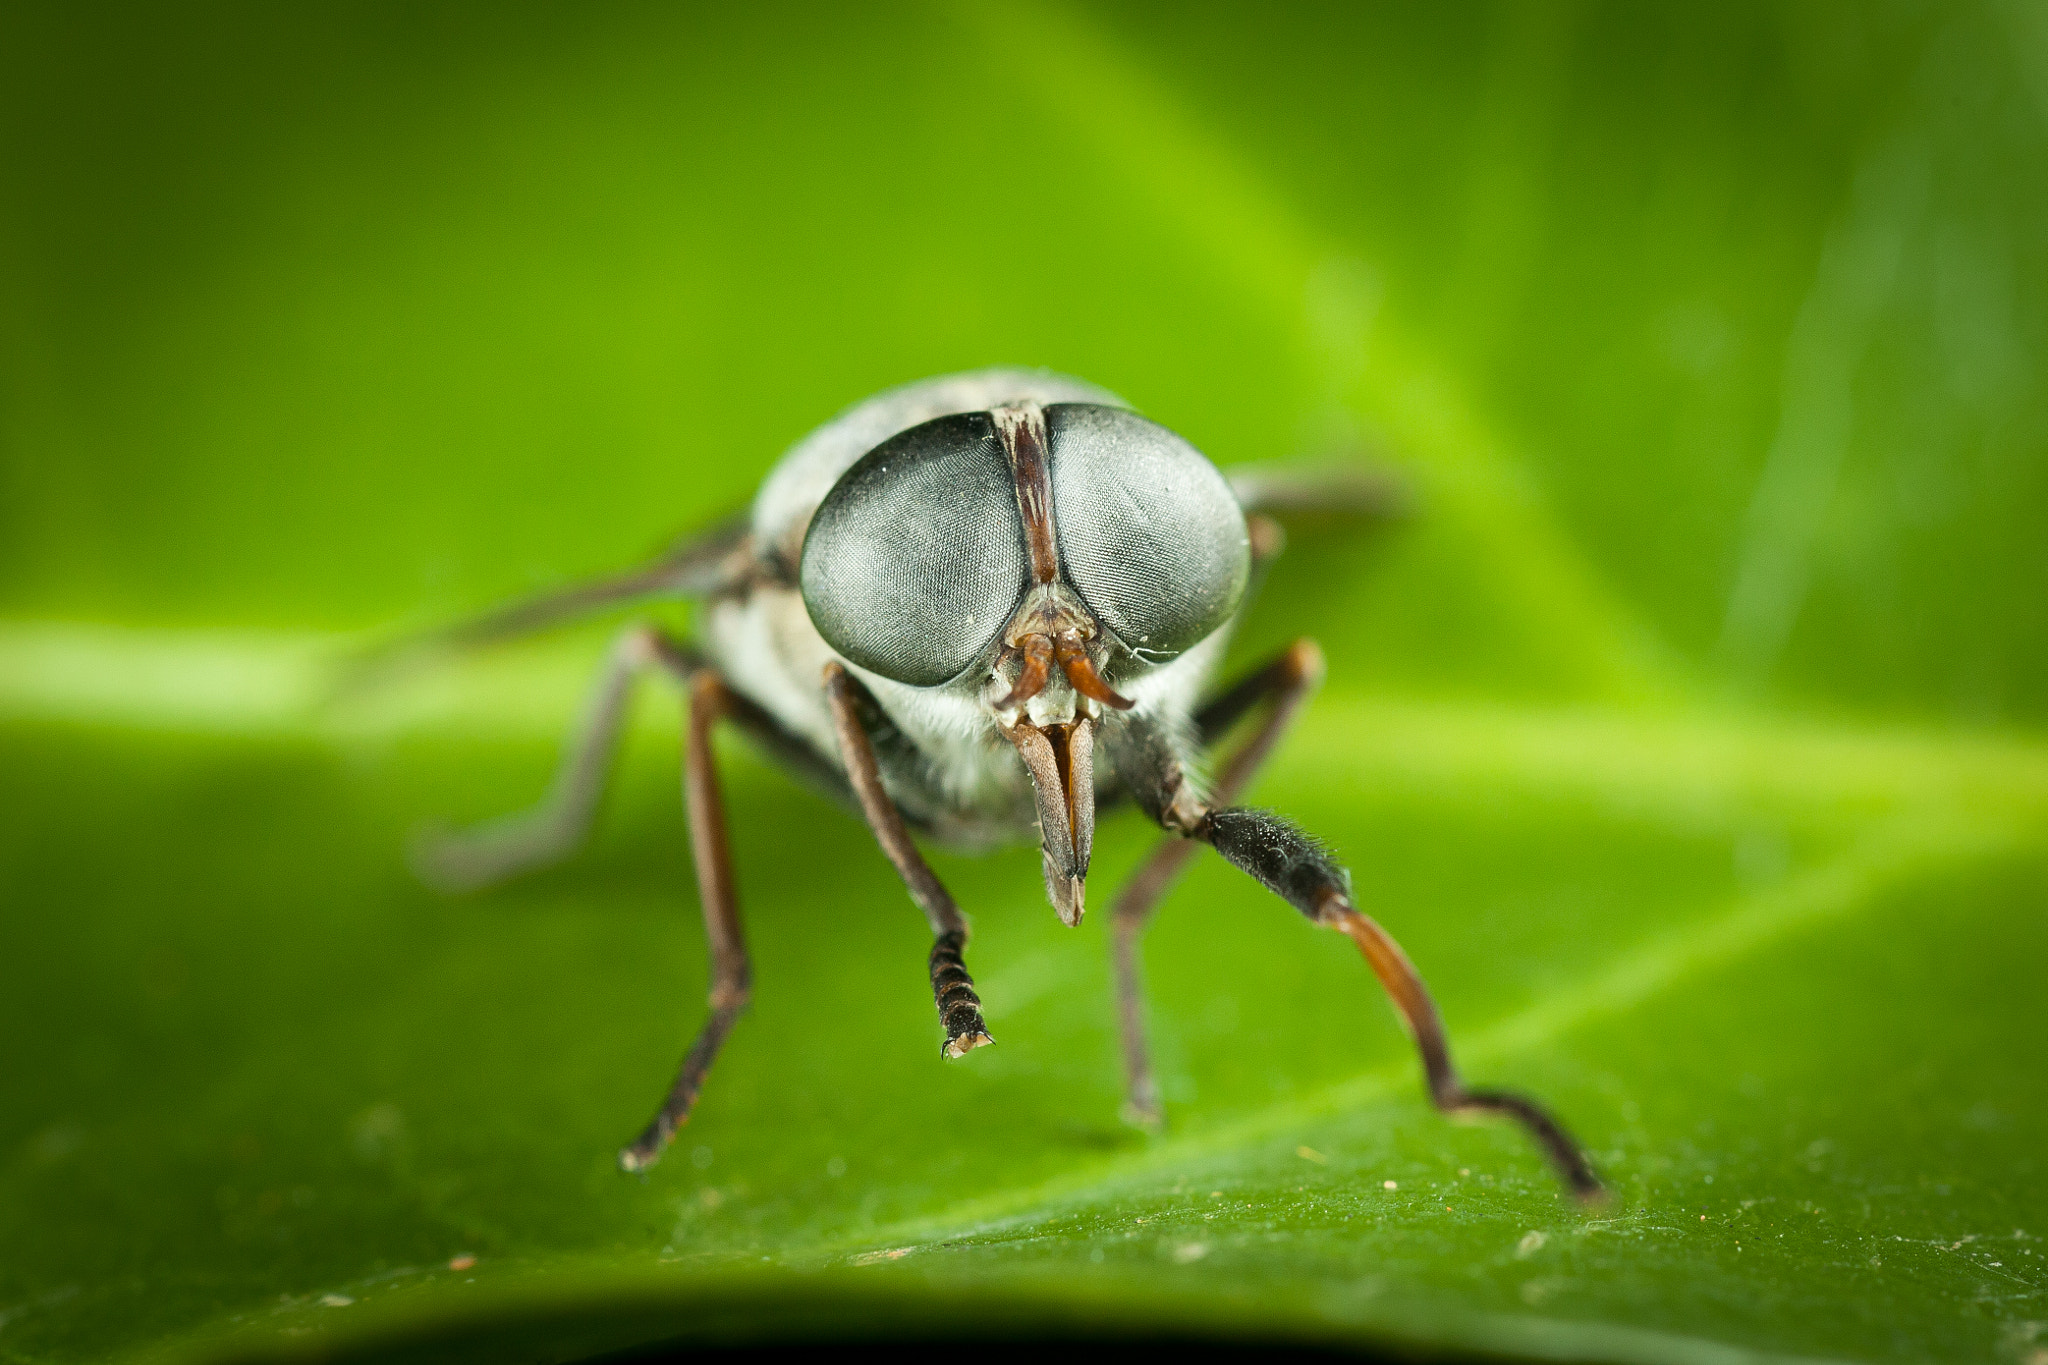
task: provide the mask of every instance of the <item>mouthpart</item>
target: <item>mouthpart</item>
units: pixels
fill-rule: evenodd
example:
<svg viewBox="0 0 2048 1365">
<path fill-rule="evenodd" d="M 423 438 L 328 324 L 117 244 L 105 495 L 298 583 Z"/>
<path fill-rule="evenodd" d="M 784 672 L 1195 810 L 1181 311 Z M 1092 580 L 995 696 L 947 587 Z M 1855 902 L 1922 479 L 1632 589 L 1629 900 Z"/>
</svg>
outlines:
<svg viewBox="0 0 2048 1365">
<path fill-rule="evenodd" d="M 1093 767 L 1095 721 L 1079 714 L 1069 723 L 1038 726 L 1022 716 L 1002 731 L 1016 748 L 1032 779 L 1042 835 L 1043 869 L 1048 896 L 1060 920 L 1070 927 L 1079 926 L 1085 911 L 1085 883 L 1092 851 L 1096 798 Z"/>
</svg>

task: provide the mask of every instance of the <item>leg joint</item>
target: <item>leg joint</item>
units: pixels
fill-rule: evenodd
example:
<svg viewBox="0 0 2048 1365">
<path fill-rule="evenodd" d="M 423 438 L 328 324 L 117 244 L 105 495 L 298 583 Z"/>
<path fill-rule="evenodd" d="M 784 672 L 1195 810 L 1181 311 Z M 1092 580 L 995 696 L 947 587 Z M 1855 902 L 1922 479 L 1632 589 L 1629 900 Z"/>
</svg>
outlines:
<svg viewBox="0 0 2048 1365">
<path fill-rule="evenodd" d="M 731 694 L 718 674 L 709 668 L 683 673 L 692 714 L 701 715 L 706 722 L 722 717 L 726 713 Z"/>
<path fill-rule="evenodd" d="M 736 1011 L 744 1008 L 750 1002 L 753 982 L 750 962 L 742 952 L 729 958 L 722 954 L 714 962 L 714 975 L 709 997 L 710 1007 L 715 1011 Z"/>
<path fill-rule="evenodd" d="M 1295 640 L 1283 653 L 1282 660 L 1289 681 L 1298 686 L 1313 688 L 1320 685 L 1327 672 L 1326 659 L 1318 643 L 1310 637 L 1302 637 Z"/>
<path fill-rule="evenodd" d="M 698 679 L 715 675 L 704 658 L 693 648 L 677 640 L 656 626 L 644 622 L 628 627 L 620 637 L 618 656 L 624 664 L 634 668 L 659 667 L 687 688 L 692 687 Z"/>
</svg>

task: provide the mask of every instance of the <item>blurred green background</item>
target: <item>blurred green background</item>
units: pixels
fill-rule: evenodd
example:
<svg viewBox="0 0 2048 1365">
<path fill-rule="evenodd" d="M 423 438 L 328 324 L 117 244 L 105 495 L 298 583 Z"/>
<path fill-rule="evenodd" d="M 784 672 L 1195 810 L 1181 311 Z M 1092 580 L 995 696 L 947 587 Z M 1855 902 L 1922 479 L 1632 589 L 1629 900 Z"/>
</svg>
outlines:
<svg viewBox="0 0 2048 1365">
<path fill-rule="evenodd" d="M 914 1323 L 1117 1324 L 1612 1359 L 1734 1359 L 1717 1350 L 2048 1363 L 2048 1199 L 2041 1186 L 2048 868 L 2048 8 L 2023 4 L 1252 6 L 1213 5 L 10 7 L 0 33 L 0 1361 L 380 1349 L 401 1338 L 551 1359 L 668 1336 L 901 1330 Z M 1258 796 L 1328 836 L 1433 982 L 1474 1073 L 1554 1097 L 1622 1192 L 1597 1216 L 1566 1208 L 1515 1134 L 1441 1124 L 1360 964 L 1242 881 L 1205 864 L 1163 914 L 1148 956 L 1171 1127 L 1156 1140 L 1121 1130 L 1100 924 L 1058 929 L 1027 850 L 940 864 L 979 929 L 972 958 L 1001 1046 L 942 1068 L 922 979 L 923 927 L 861 829 L 731 747 L 732 820 L 761 989 L 674 1155 L 643 1184 L 610 1170 L 694 1028 L 704 968 L 674 792 L 673 704 L 650 698 L 593 852 L 517 887 L 450 902 L 414 885 L 400 851 L 418 822 L 498 813 L 542 791 L 601 627 L 323 707 L 323 666 L 355 641 L 617 566 L 743 503 L 782 447 L 841 407 L 894 382 L 992 363 L 1046 364 L 1115 389 L 1226 464 L 1310 453 L 1402 470 L 1415 516 L 1370 539 L 1302 527 L 1234 651 L 1240 664 L 1300 633 L 1325 643 L 1332 679 Z M 1104 827 L 1100 885 L 1136 863 L 1147 836 L 1124 819 Z"/>
</svg>

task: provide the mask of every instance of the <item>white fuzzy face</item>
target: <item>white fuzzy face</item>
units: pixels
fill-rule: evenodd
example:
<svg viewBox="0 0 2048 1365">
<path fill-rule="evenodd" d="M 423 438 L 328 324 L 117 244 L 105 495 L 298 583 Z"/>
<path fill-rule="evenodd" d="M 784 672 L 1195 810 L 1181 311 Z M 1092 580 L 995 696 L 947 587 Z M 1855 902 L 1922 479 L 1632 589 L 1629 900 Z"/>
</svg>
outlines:
<svg viewBox="0 0 2048 1365">
<path fill-rule="evenodd" d="M 1006 687 L 1008 681 L 992 671 L 981 678 L 938 689 L 913 688 L 855 669 L 899 726 L 934 758 L 934 767 L 962 804 L 972 808 L 1006 804 L 1028 789 L 1028 777 L 1013 748 L 1003 737 L 1004 717 L 989 705 L 989 695 Z M 1185 729 L 1204 687 L 1223 658 L 1230 632 L 1226 626 L 1169 663 L 1148 667 L 1134 676 L 1119 678 L 1119 686 L 1136 704 L 1132 713 L 1155 719 L 1177 734 Z M 1041 729 L 1099 717 L 1099 710 L 1056 674 L 1045 690 L 1023 708 L 1024 718 Z M 1105 769 L 1096 775 L 1097 789 L 1105 790 L 1114 783 L 1113 775 Z"/>
</svg>

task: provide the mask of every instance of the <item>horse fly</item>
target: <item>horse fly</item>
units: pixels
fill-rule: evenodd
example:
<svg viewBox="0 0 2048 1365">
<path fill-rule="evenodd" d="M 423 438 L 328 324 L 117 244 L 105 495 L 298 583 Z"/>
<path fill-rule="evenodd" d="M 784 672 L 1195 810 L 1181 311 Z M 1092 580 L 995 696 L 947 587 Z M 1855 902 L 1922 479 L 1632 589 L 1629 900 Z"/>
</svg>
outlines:
<svg viewBox="0 0 2048 1365">
<path fill-rule="evenodd" d="M 700 599 L 694 643 L 638 623 L 619 636 L 551 796 L 534 812 L 422 844 L 418 864 L 431 882 L 477 887 L 566 856 L 590 828 L 636 675 L 664 673 L 687 694 L 684 801 L 711 959 L 709 1014 L 658 1113 L 618 1159 L 628 1172 L 649 1169 L 690 1114 L 721 1045 L 749 1000 L 751 980 L 710 737 L 720 721 L 736 726 L 778 762 L 860 812 L 932 928 L 929 974 L 948 1059 L 993 1042 L 964 959 L 969 924 L 912 839 L 974 849 L 1038 833 L 1048 899 L 1064 925 L 1082 921 L 1097 807 L 1127 797 L 1167 834 L 1111 908 L 1119 1016 L 1132 1121 L 1156 1126 L 1163 1113 L 1146 1046 L 1137 964 L 1140 933 L 1198 844 L 1208 846 L 1317 924 L 1354 940 L 1419 1048 L 1429 1097 L 1441 1111 L 1501 1113 L 1525 1126 L 1575 1195 L 1596 1196 L 1602 1188 L 1578 1146 L 1539 1104 L 1515 1093 L 1467 1087 L 1454 1069 L 1439 1012 L 1403 949 L 1354 903 L 1349 876 L 1323 846 L 1282 816 L 1233 804 L 1320 680 L 1322 656 L 1307 639 L 1203 699 L 1254 577 L 1282 540 L 1267 511 L 1314 502 L 1313 487 L 1281 476 L 1227 478 L 1190 444 L 1094 386 L 1044 372 L 993 370 L 910 384 L 858 404 L 795 445 L 769 475 L 747 516 L 682 544 L 646 568 L 508 608 L 442 634 L 441 644 L 474 644 L 524 633 L 618 604 L 667 596 Z M 1195 761 L 1253 717 L 1204 790 L 1190 775 Z"/>
</svg>

